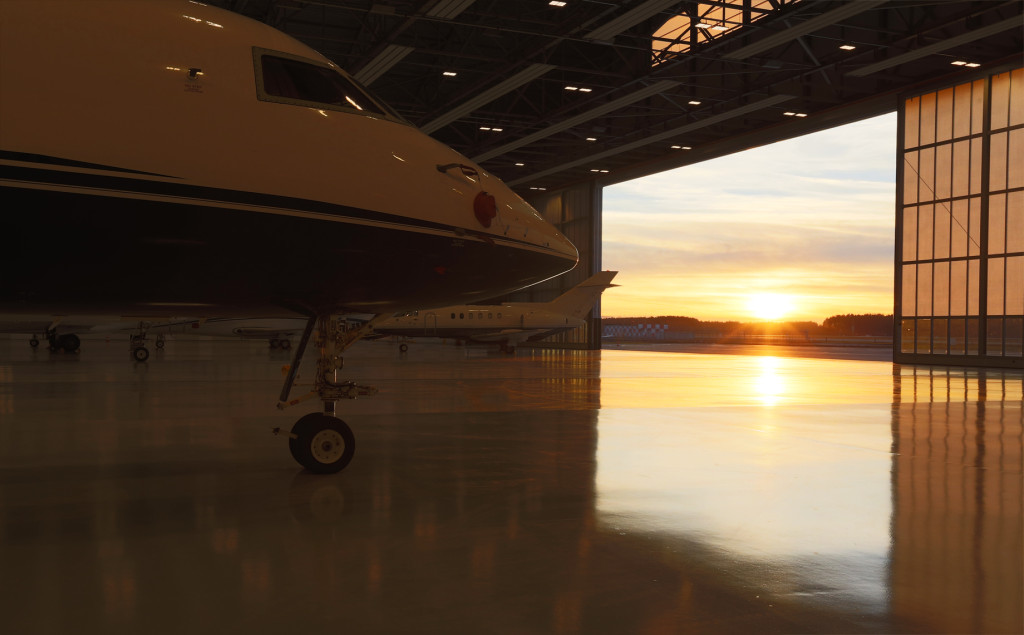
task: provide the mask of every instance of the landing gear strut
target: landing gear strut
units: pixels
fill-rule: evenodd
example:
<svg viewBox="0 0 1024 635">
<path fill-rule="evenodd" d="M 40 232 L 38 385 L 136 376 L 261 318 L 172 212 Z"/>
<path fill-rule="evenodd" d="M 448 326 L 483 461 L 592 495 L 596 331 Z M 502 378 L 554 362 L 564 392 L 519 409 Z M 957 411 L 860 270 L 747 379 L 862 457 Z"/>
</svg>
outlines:
<svg viewBox="0 0 1024 635">
<path fill-rule="evenodd" d="M 289 433 L 289 448 L 294 459 L 309 471 L 318 474 L 335 473 L 345 468 L 352 460 L 355 449 L 355 438 L 349 426 L 335 415 L 337 402 L 343 399 L 351 399 L 376 394 L 376 388 L 338 380 L 338 372 L 343 366 L 342 352 L 372 330 L 374 325 L 389 316 L 379 315 L 357 327 L 350 327 L 332 315 L 322 315 L 309 320 L 293 358 L 278 404 L 280 410 L 317 396 L 323 404 L 323 412 L 308 414 L 298 420 Z M 303 353 L 315 329 L 315 344 L 320 351 L 312 390 L 296 399 L 288 399 Z M 281 434 L 281 428 L 274 428 L 274 434 Z"/>
<path fill-rule="evenodd" d="M 151 354 L 146 347 L 147 337 L 148 323 L 140 321 L 136 333 L 130 335 L 129 339 L 131 355 L 134 360 L 138 362 L 145 362 Z"/>
</svg>

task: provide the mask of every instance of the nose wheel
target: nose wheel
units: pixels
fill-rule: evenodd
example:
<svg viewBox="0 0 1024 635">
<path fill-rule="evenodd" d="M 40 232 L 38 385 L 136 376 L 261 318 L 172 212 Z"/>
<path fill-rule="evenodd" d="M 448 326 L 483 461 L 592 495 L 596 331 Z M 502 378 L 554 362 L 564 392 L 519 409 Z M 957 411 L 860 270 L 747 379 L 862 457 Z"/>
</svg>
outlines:
<svg viewBox="0 0 1024 635">
<path fill-rule="evenodd" d="M 289 448 L 293 458 L 311 472 L 319 474 L 335 473 L 345 468 L 352 460 L 355 450 L 355 441 L 354 434 L 346 423 L 340 419 L 323 413 L 311 413 L 300 418 L 293 427 L 289 436 Z"/>
<path fill-rule="evenodd" d="M 323 412 L 305 415 L 296 422 L 288 435 L 290 452 L 295 460 L 309 471 L 318 474 L 335 473 L 345 468 L 352 460 L 355 450 L 354 434 L 348 425 L 334 415 L 337 401 L 376 394 L 376 388 L 338 380 L 338 372 L 343 366 L 342 352 L 372 330 L 374 325 L 389 316 L 380 315 L 358 327 L 349 328 L 347 324 L 328 315 L 310 319 L 294 354 L 278 404 L 280 410 L 314 397 L 321 399 Z M 315 344 L 320 349 L 313 389 L 301 397 L 289 400 L 289 394 L 297 374 L 297 370 L 307 344 L 315 329 Z M 280 428 L 274 428 L 273 433 L 281 434 Z"/>
<path fill-rule="evenodd" d="M 140 321 L 135 333 L 129 335 L 129 345 L 132 358 L 137 362 L 144 362 L 150 357 L 150 351 L 146 348 L 147 340 L 147 331 L 150 326 L 148 322 Z M 162 348 L 162 340 L 157 346 Z"/>
</svg>

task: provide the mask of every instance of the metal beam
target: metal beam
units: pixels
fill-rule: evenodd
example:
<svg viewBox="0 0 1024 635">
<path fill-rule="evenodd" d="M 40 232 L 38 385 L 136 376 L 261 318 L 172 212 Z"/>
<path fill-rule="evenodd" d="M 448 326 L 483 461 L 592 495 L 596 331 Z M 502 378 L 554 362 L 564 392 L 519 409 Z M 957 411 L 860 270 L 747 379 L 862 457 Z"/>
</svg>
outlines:
<svg viewBox="0 0 1024 635">
<path fill-rule="evenodd" d="M 732 60 L 742 60 L 780 45 L 812 32 L 886 3 L 889 0 L 859 0 L 842 5 L 838 8 L 826 12 L 780 32 L 775 33 L 734 51 L 724 54 L 721 58 Z"/>
<path fill-rule="evenodd" d="M 456 17 L 471 5 L 476 0 L 440 0 L 424 13 L 429 17 L 438 18 L 444 20 L 450 20 Z"/>
<path fill-rule="evenodd" d="M 1024 16 L 1018 15 L 991 25 L 937 42 L 917 49 L 846 73 L 847 76 L 861 77 L 942 51 L 1014 28 L 1020 29 L 1024 24 Z"/>
<path fill-rule="evenodd" d="M 416 49 L 413 47 L 389 44 L 353 76 L 361 83 L 368 86 Z M 456 17 L 472 4 L 476 0 L 440 0 L 424 13 L 426 17 L 448 21 Z M 402 31 L 410 25 L 411 21 L 407 21 L 404 25 L 389 38 L 393 40 L 398 32 Z"/>
<path fill-rule="evenodd" d="M 513 187 L 553 174 L 584 165 L 647 145 L 684 134 L 785 102 L 796 97 L 790 95 L 775 95 L 747 105 L 657 134 L 653 135 L 597 153 L 589 155 L 581 159 L 565 163 L 543 171 L 508 182 L 508 185 Z"/>
<path fill-rule="evenodd" d="M 384 48 L 385 49 L 354 75 L 355 79 L 364 85 L 368 86 L 385 73 L 414 50 L 414 47 L 391 44 Z"/>
<path fill-rule="evenodd" d="M 601 40 L 610 40 L 620 33 L 672 6 L 678 4 L 678 0 L 648 0 L 633 9 L 584 35 L 584 39 Z"/>
<path fill-rule="evenodd" d="M 671 89 L 678 86 L 678 82 L 670 80 L 664 80 L 634 92 L 528 135 L 481 154 L 472 158 L 475 162 L 480 163 L 559 132 L 570 128 L 651 96 Z"/>
<path fill-rule="evenodd" d="M 552 65 L 535 63 L 504 81 L 486 90 L 469 100 L 421 127 L 424 133 L 429 134 L 470 113 L 499 97 L 508 93 L 556 67 Z"/>
</svg>

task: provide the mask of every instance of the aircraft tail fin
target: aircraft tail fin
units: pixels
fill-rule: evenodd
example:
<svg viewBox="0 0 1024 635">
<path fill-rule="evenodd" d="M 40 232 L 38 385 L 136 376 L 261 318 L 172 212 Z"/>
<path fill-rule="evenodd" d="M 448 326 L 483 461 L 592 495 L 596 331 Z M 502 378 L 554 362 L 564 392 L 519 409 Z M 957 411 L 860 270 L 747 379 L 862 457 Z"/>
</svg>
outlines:
<svg viewBox="0 0 1024 635">
<path fill-rule="evenodd" d="M 601 271 L 580 283 L 549 303 L 548 307 L 551 311 L 582 319 L 593 307 L 596 301 L 604 290 L 615 285 L 610 283 L 618 272 L 614 271 Z"/>
</svg>

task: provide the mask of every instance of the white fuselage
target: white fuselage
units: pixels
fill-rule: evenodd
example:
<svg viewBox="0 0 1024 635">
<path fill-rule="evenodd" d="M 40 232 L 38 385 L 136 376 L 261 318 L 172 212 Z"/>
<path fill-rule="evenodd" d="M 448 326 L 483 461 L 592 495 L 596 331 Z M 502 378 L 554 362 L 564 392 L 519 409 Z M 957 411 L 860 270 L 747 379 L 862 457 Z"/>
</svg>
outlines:
<svg viewBox="0 0 1024 635">
<path fill-rule="evenodd" d="M 282 307 L 302 313 L 348 310 L 379 312 L 489 298 L 560 274 L 576 264 L 575 247 L 500 181 L 456 152 L 426 136 L 355 86 L 349 101 L 319 103 L 311 92 L 282 93 L 272 82 L 271 63 L 292 62 L 352 81 L 328 60 L 297 41 L 261 23 L 191 1 L 51 2 L 0 2 L 0 78 L 0 184 L 5 202 L 0 225 L 9 236 L 34 231 L 49 235 L 51 242 L 6 252 L 0 266 L 20 273 L 0 281 L 0 311 L 36 311 L 54 308 L 112 310 L 124 314 L 280 314 Z M 478 213 L 480 193 L 494 197 L 492 213 Z M 36 255 L 49 244 L 55 253 Z"/>
<path fill-rule="evenodd" d="M 508 303 L 500 305 L 472 305 L 448 307 L 437 310 L 420 310 L 398 315 L 385 321 L 373 329 L 377 334 L 413 337 L 435 337 L 461 339 L 485 342 L 521 342 L 531 338 L 584 326 L 586 320 L 543 309 L 544 304 Z"/>
</svg>

